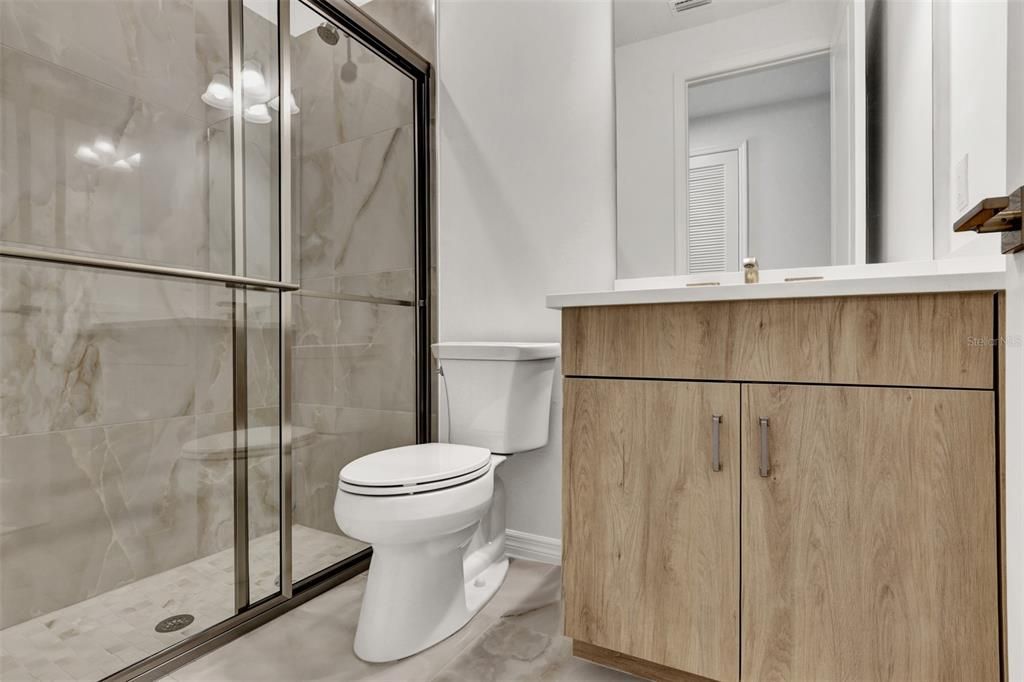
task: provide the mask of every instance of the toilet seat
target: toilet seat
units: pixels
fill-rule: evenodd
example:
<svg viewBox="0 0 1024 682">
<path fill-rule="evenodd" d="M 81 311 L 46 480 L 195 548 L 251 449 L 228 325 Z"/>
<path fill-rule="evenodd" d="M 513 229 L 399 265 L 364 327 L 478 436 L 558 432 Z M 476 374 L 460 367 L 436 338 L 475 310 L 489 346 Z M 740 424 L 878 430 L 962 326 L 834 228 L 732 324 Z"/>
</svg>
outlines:
<svg viewBox="0 0 1024 682">
<path fill-rule="evenodd" d="M 361 457 L 345 466 L 339 474 L 339 490 L 358 495 L 380 496 L 409 495 L 452 488 L 472 481 L 486 474 L 491 467 L 491 454 L 486 448 L 444 443 L 426 443 L 380 451 Z"/>
</svg>

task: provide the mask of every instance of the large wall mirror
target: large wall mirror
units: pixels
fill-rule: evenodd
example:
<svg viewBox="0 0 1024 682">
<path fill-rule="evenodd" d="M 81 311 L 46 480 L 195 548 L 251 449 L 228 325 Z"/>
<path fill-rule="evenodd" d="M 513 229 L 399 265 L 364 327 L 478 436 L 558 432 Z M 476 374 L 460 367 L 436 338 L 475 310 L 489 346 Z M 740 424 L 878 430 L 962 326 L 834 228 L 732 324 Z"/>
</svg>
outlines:
<svg viewBox="0 0 1024 682">
<path fill-rule="evenodd" d="M 746 256 L 756 257 L 761 268 L 815 268 L 999 253 L 999 235 L 953 235 L 952 222 L 982 198 L 1008 193 L 1008 137 L 1015 106 L 1007 100 L 1007 84 L 1015 67 L 1010 35 L 1024 34 L 1010 0 L 614 0 L 617 155 L 617 278 L 622 279 L 737 271 Z"/>
</svg>

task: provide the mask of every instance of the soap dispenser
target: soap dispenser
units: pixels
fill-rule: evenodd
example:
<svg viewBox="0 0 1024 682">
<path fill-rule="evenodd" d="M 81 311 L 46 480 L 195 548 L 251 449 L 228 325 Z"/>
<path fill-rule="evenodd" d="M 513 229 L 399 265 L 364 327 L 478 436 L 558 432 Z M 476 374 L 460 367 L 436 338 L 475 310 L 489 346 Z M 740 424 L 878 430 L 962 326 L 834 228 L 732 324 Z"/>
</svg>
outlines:
<svg viewBox="0 0 1024 682">
<path fill-rule="evenodd" d="M 742 262 L 744 273 L 744 282 L 747 284 L 759 283 L 759 276 L 757 260 L 755 257 L 745 257 Z"/>
</svg>

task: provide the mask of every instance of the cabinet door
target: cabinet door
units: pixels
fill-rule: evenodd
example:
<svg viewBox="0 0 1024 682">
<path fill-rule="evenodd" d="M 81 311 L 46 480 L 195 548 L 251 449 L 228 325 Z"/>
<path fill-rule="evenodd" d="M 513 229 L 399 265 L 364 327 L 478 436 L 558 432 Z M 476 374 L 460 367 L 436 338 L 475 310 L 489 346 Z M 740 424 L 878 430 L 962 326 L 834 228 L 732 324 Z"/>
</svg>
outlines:
<svg viewBox="0 0 1024 682">
<path fill-rule="evenodd" d="M 744 385 L 742 536 L 742 678 L 752 680 L 999 680 L 996 495 L 993 393 L 982 391 L 852 387 Z M 767 418 L 768 477 L 760 476 L 761 418 Z"/>
<path fill-rule="evenodd" d="M 635 380 L 565 379 L 563 501 L 563 575 L 566 635 L 573 639 L 720 681 L 738 679 L 739 537 L 739 385 Z M 720 470 L 713 471 L 713 418 L 720 415 L 719 438 Z"/>
</svg>

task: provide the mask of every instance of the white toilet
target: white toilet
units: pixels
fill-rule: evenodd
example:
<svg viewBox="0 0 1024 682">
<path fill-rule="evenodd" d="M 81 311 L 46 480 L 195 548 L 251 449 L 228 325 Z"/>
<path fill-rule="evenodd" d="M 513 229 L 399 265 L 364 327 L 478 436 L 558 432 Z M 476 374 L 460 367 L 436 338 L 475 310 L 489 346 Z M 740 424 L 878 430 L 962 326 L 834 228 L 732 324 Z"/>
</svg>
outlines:
<svg viewBox="0 0 1024 682">
<path fill-rule="evenodd" d="M 509 566 L 505 553 L 505 504 L 503 487 L 494 472 L 509 454 L 540 448 L 547 443 L 552 385 L 560 345 L 553 343 L 453 343 L 433 344 L 434 355 L 440 362 L 447 396 L 451 443 L 432 443 L 401 447 L 365 455 L 341 469 L 334 511 L 338 525 L 347 535 L 372 545 L 373 553 L 354 645 L 356 656 L 370 662 L 392 661 L 417 653 L 439 642 L 464 626 L 500 587 Z"/>
</svg>

